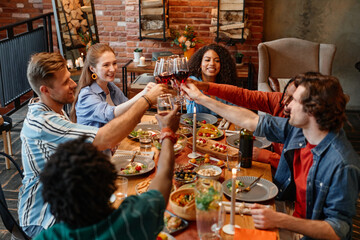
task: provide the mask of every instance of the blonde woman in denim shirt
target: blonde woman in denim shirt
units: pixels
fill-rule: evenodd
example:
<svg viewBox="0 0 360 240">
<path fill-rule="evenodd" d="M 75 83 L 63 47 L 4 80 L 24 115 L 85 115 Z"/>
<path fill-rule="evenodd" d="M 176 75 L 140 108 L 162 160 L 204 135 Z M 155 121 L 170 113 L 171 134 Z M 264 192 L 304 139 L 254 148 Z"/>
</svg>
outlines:
<svg viewBox="0 0 360 240">
<path fill-rule="evenodd" d="M 102 127 L 111 120 L 125 112 L 139 99 L 143 96 L 153 87 L 161 88 L 152 82 L 147 85 L 144 90 L 129 100 L 113 82 L 117 71 L 117 61 L 113 49 L 106 44 L 98 43 L 92 46 L 91 46 L 87 54 L 83 69 L 75 96 L 75 100 L 70 115 L 72 121 L 82 124 L 91 126 Z"/>
</svg>

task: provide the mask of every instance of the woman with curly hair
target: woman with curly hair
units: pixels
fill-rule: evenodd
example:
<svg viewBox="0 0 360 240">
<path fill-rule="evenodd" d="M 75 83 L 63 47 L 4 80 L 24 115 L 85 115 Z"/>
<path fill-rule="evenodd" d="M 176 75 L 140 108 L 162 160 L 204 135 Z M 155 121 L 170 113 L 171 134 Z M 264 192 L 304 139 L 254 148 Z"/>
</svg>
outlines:
<svg viewBox="0 0 360 240">
<path fill-rule="evenodd" d="M 229 51 L 224 47 L 220 45 L 216 44 L 211 44 L 203 47 L 194 53 L 189 62 L 189 72 L 190 78 L 198 81 L 220 83 L 222 84 L 237 85 L 238 79 L 236 72 L 236 65 Z M 206 113 L 216 114 L 211 111 L 207 108 L 197 104 L 193 101 L 187 101 L 187 113 L 192 113 L 195 105 L 197 109 L 197 112 Z M 232 104 L 226 101 L 216 98 L 220 101 L 232 105 Z"/>
<path fill-rule="evenodd" d="M 117 71 L 117 62 L 114 51 L 109 45 L 98 43 L 92 46 L 91 46 L 87 54 L 82 73 L 80 77 L 79 84 L 75 96 L 75 100 L 72 107 L 70 115 L 73 122 L 75 122 L 86 125 L 101 127 L 114 118 L 125 112 L 139 99 L 147 93 L 150 89 L 156 85 L 155 83 L 149 83 L 144 90 L 131 99 L 129 100 L 113 82 Z"/>
</svg>

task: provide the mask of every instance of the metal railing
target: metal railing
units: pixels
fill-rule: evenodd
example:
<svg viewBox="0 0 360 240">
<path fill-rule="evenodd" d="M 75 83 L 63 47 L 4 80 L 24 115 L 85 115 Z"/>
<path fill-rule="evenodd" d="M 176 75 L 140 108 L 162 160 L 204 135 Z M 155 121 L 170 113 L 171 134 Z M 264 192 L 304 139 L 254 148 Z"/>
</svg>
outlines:
<svg viewBox="0 0 360 240">
<path fill-rule="evenodd" d="M 51 18 L 53 14 L 52 12 L 12 24 L 6 26 L 0 27 L 0 31 L 6 31 L 7 37 L 0 40 L 0 98 L 1 106 L 4 107 L 14 102 L 14 108 L 4 115 L 10 115 L 27 103 L 27 101 L 21 103 L 19 98 L 31 90 L 26 74 L 27 65 L 31 55 L 37 52 L 53 52 L 53 44 Z M 18 34 L 14 34 L 15 27 L 21 26 L 22 25 L 26 25 L 26 31 Z M 42 18 L 42 24 L 34 29 L 34 23 Z"/>
</svg>

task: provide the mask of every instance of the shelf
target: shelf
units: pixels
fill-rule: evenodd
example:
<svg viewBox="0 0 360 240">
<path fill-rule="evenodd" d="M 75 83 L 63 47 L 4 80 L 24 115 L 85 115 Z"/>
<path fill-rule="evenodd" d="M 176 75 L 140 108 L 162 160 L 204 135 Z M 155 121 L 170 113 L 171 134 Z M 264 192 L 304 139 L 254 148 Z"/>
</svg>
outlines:
<svg viewBox="0 0 360 240">
<path fill-rule="evenodd" d="M 245 0 L 218 0 L 218 8 L 212 10 L 212 16 L 211 24 L 214 26 L 209 28 L 210 32 L 216 33 L 215 42 L 226 42 L 227 45 L 234 45 L 237 43 L 244 43 L 246 39 L 249 34 L 249 29 L 246 28 L 246 23 Z"/>
<path fill-rule="evenodd" d="M 168 0 L 139 0 L 139 38 L 141 42 L 144 39 L 149 39 L 166 41 L 169 35 L 169 28 L 168 15 L 169 7 Z"/>
<path fill-rule="evenodd" d="M 81 52 L 85 54 L 87 45 L 99 42 L 99 40 L 96 22 L 93 0 L 80 1 L 78 0 L 52 0 L 53 8 L 59 44 L 60 53 L 67 59 L 73 59 L 73 61 L 78 58 Z"/>
</svg>

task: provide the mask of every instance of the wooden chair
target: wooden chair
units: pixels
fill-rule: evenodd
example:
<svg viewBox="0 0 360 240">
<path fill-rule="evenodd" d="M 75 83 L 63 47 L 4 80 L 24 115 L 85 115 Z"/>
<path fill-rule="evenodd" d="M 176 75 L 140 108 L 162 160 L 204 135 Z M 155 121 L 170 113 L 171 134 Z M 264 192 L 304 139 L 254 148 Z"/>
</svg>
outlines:
<svg viewBox="0 0 360 240">
<path fill-rule="evenodd" d="M 4 148 L 4 152 L 9 155 L 13 155 L 12 149 L 11 138 L 12 120 L 10 117 L 6 116 L 1 116 L 0 114 L 0 131 L 2 134 Z M 10 161 L 9 159 L 5 157 L 6 167 L 6 169 L 10 169 Z"/>
</svg>

